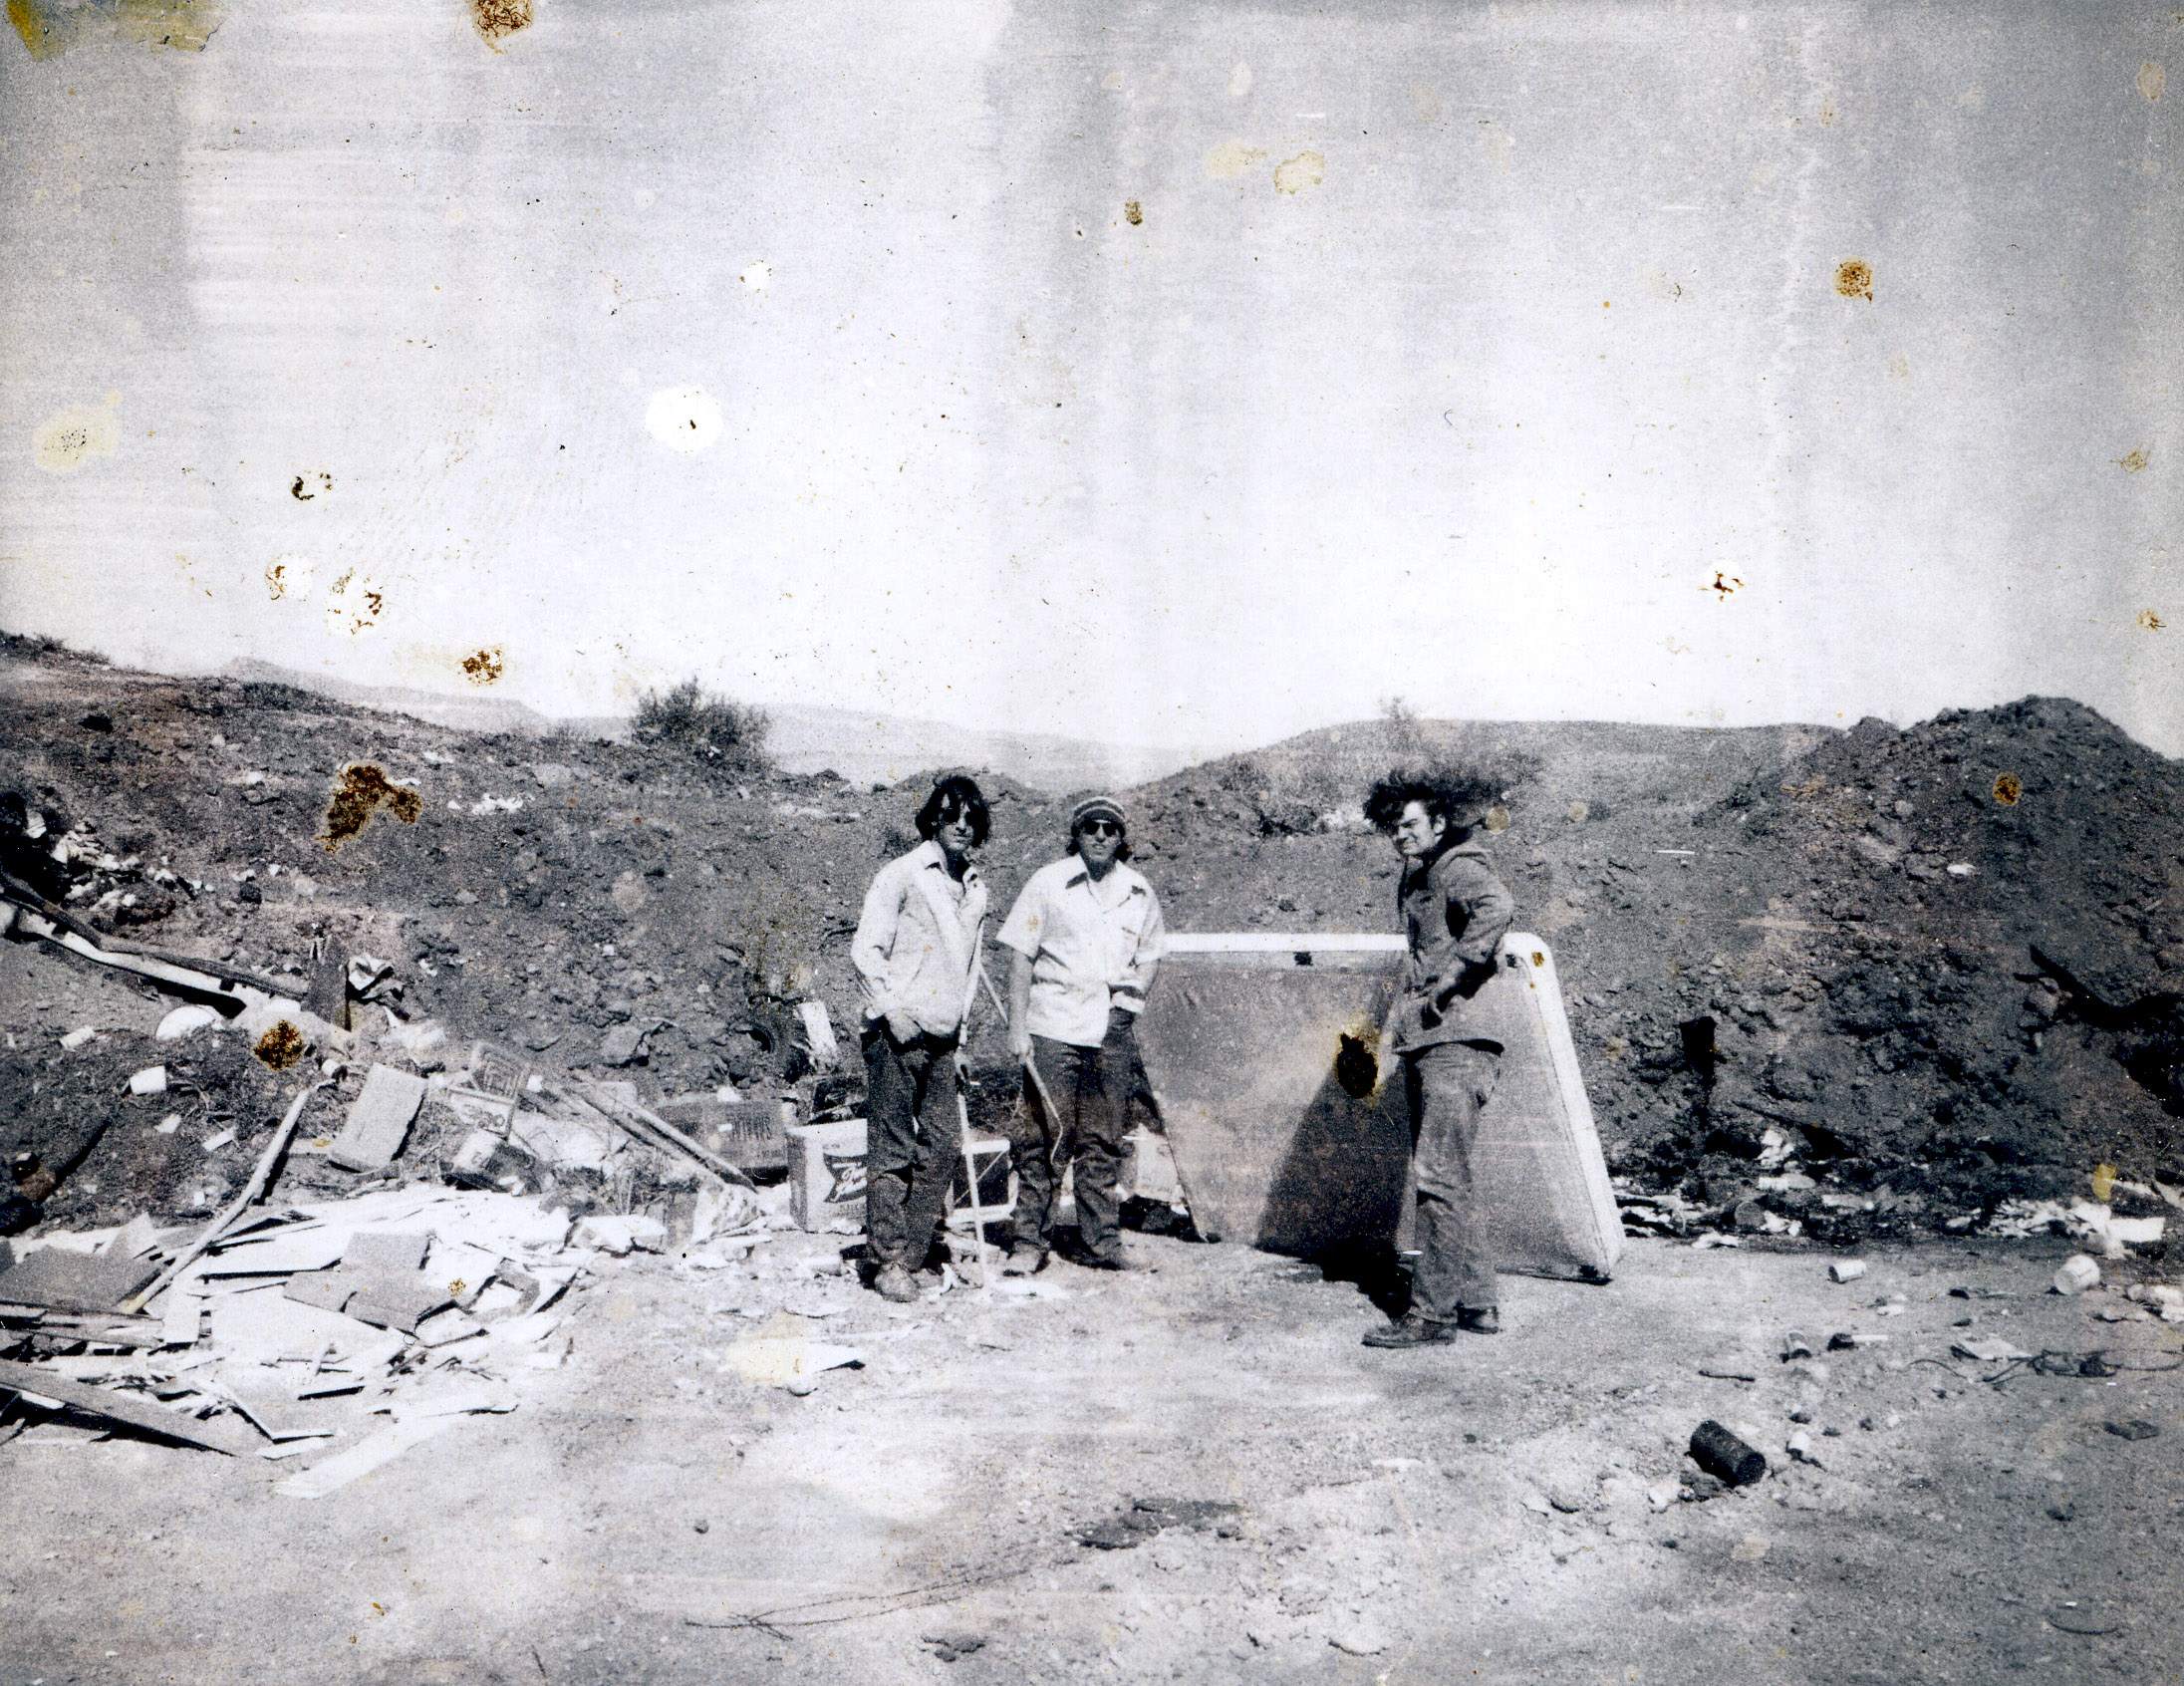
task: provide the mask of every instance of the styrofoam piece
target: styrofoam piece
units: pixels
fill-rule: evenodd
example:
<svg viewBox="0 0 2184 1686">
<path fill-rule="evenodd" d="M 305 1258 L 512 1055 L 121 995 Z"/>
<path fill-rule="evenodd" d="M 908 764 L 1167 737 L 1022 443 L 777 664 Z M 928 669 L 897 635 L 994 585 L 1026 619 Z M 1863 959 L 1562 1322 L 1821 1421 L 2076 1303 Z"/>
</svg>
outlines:
<svg viewBox="0 0 2184 1686">
<path fill-rule="evenodd" d="M 174 1007 L 162 1017 L 154 1032 L 155 1039 L 162 1041 L 178 1040 L 202 1028 L 219 1025 L 223 1016 L 213 1007 L 197 1003 L 190 1003 Z"/>
<path fill-rule="evenodd" d="M 141 1069 L 132 1074 L 128 1083 L 128 1090 L 132 1095 L 144 1096 L 164 1093 L 168 1085 L 168 1076 L 164 1064 Z"/>
</svg>

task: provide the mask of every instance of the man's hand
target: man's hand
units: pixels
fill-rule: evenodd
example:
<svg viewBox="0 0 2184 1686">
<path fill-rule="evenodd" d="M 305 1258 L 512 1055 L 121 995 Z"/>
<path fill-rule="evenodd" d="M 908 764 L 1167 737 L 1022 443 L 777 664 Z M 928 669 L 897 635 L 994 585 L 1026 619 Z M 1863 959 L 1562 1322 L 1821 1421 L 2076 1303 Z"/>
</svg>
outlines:
<svg viewBox="0 0 2184 1686">
<path fill-rule="evenodd" d="M 919 1024 L 907 1013 L 899 1008 L 887 1012 L 886 1021 L 889 1033 L 898 1044 L 907 1045 L 918 1041 L 922 1033 Z"/>
<path fill-rule="evenodd" d="M 1020 1020 L 1012 1019 L 1007 1030 L 1007 1044 L 1011 1055 L 1019 1060 L 1029 1059 L 1031 1052 L 1031 1036 Z"/>
</svg>

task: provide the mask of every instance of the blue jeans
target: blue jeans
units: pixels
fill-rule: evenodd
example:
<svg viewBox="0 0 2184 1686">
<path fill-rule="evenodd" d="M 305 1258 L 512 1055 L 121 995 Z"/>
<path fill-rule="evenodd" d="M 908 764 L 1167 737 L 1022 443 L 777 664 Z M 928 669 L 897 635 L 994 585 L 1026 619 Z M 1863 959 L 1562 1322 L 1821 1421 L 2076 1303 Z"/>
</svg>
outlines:
<svg viewBox="0 0 2184 1686">
<path fill-rule="evenodd" d="M 1402 1055 L 1412 1129 L 1419 1257 L 1413 1272 L 1412 1309 L 1425 1318 L 1453 1322 L 1459 1310 L 1497 1305 L 1495 1256 L 1476 1185 L 1473 1160 L 1481 1112 L 1495 1089 L 1501 1057 L 1497 1049 L 1464 1042 L 1447 1042 Z"/>
<path fill-rule="evenodd" d="M 1086 1254 L 1097 1259 L 1115 1259 L 1120 1253 L 1118 1184 L 1128 1103 L 1141 1071 L 1133 1019 L 1109 1031 L 1102 1045 L 1086 1047 L 1033 1036 L 1033 1062 L 1060 1116 L 1049 1119 L 1034 1089 L 1026 1096 L 1032 1125 L 1012 1141 L 1012 1158 L 1018 1181 L 1013 1238 L 1017 1246 L 1043 1250 L 1062 1171 L 1075 1160 L 1074 1191 L 1080 1241 Z"/>
<path fill-rule="evenodd" d="M 883 1022 L 867 1030 L 863 1045 L 869 1063 L 866 1222 L 868 1259 L 878 1266 L 896 1263 L 913 1271 L 923 1267 L 946 1213 L 949 1194 L 960 1155 L 955 1056 L 958 1039 L 923 1033 L 912 1042 L 897 1042 Z"/>
</svg>

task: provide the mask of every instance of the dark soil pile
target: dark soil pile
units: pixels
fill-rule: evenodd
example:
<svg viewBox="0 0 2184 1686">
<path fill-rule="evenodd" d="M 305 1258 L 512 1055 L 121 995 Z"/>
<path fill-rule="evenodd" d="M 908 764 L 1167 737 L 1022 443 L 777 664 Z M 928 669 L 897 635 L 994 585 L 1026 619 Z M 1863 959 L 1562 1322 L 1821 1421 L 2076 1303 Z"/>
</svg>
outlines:
<svg viewBox="0 0 2184 1686">
<path fill-rule="evenodd" d="M 2184 770 L 2072 702 L 2032 699 L 1992 710 L 1949 713 L 1902 732 L 1873 719 L 1770 775 L 1749 780 L 1693 826 L 1692 891 L 1739 917 L 1711 923 L 1717 948 L 1675 979 L 1631 965 L 1637 982 L 1590 1021 L 1588 1073 L 1622 1165 L 1654 1176 L 1712 1200 L 1734 1191 L 1773 1129 L 1791 1160 L 1832 1182 L 1882 1193 L 1879 1216 L 1926 1223 L 1975 1220 L 2006 1199 L 2085 1193 L 2085 1173 L 2105 1162 L 2138 1179 L 2181 1180 L 2178 1121 L 2123 1062 L 2153 1039 L 2088 1022 L 2086 1002 L 2055 987 L 2033 957 L 2036 947 L 2113 1004 L 2184 984 Z M 1679 1025 L 1703 1016 L 1715 1019 L 1720 1056 L 1711 1082 L 1687 1055 Z M 1643 934 L 1624 916 L 1598 932 L 1594 956 L 1619 949 L 1635 964 Z M 1814 1203 L 1793 1190 L 1770 1203 L 1811 1218 Z"/>
<path fill-rule="evenodd" d="M 0 1153 L 12 1167 L 26 1157 L 56 1173 L 81 1160 L 43 1208 L 46 1222 L 74 1230 L 121 1222 L 141 1211 L 162 1219 L 208 1215 L 241 1187 L 271 1131 L 299 1088 L 317 1074 L 277 1074 L 252 1055 L 241 1037 L 202 1032 L 173 1043 L 138 1034 L 110 1032 L 75 1050 L 19 1049 L 0 1054 Z M 136 1095 L 127 1091 L 132 1073 L 163 1064 L 169 1084 L 163 1093 Z M 336 1102 L 323 1097 L 300 1121 L 306 1141 L 319 1127 L 339 1128 Z M 232 1141 L 208 1153 L 202 1144 L 225 1135 Z M 167 1118 L 179 1120 L 169 1131 L 158 1128 Z"/>
<path fill-rule="evenodd" d="M 2117 1026 L 2035 966 L 2033 946 L 2111 1006 L 2184 983 L 2184 772 L 2075 703 L 2034 700 L 1911 728 L 1691 730 L 1619 725 L 1450 725 L 1401 719 L 1316 732 L 1129 792 L 1136 855 L 1177 930 L 1392 931 L 1395 856 L 1357 812 L 1371 778 L 1395 761 L 1467 756 L 1502 778 L 1508 823 L 1489 847 L 1519 901 L 1518 922 L 1555 948 L 1591 1097 L 1612 1167 L 1723 1208 L 1751 1194 L 1761 1171 L 1859 1191 L 1872 1206 L 1856 1223 L 1947 1224 L 2022 1195 L 2072 1192 L 2103 1161 L 2139 1178 L 2180 1173 L 2176 1121 L 2161 1110 L 2159 1028 Z M 0 862 L 95 925 L 158 948 L 304 982 L 316 947 L 394 964 L 397 1013 L 517 1045 L 543 1065 L 635 1077 L 647 1098 L 733 1082 L 766 1093 L 803 1070 L 795 1000 L 821 994 L 846 1045 L 858 1018 L 848 945 L 872 871 L 911 843 L 926 776 L 885 791 L 817 777 L 740 774 L 671 744 L 467 734 L 270 685 L 136 675 L 16 642 L 1 702 Z M 25 1048 L 0 1068 L 0 1115 L 25 1151 L 64 1152 L 127 1072 L 52 1047 L 72 1009 L 27 1007 Z M 982 773 L 995 821 L 982 861 L 997 921 L 1029 873 L 1059 852 L 1069 801 Z M 983 1007 L 973 1105 L 984 1123 L 1006 1117 L 1015 1083 Z M 1761 1190 L 1767 1205 L 1830 1234 L 1852 1222 L 1798 1187 Z M 172 1201 L 174 1177 L 99 1161 L 86 1180 Z M 280 1105 L 227 1074 L 244 1142 Z M 608 1032 L 644 1028 L 632 1062 L 608 1068 Z M 1683 1027 L 1714 1019 L 1711 1061 Z"/>
</svg>

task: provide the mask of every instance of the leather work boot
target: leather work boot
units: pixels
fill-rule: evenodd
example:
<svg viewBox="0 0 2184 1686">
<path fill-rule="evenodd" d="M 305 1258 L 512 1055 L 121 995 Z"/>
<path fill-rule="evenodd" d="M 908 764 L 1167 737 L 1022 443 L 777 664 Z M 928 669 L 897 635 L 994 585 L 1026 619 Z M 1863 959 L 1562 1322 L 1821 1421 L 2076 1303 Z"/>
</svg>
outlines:
<svg viewBox="0 0 2184 1686">
<path fill-rule="evenodd" d="M 1458 1325 L 1430 1319 L 1412 1311 L 1392 1324 L 1366 1331 L 1361 1342 L 1369 1347 L 1397 1348 L 1453 1342 Z"/>
<path fill-rule="evenodd" d="M 899 1263 L 891 1263 L 882 1266 L 874 1278 L 873 1287 L 882 1297 L 897 1303 L 917 1302 L 920 1296 L 918 1284 L 907 1269 Z"/>
<path fill-rule="evenodd" d="M 1027 1276 L 1037 1273 L 1045 1264 L 1047 1257 L 1045 1251 L 1018 1244 L 1011 1248 L 1002 1265 L 1002 1274 L 1014 1276 Z"/>
<path fill-rule="evenodd" d="M 1494 1334 L 1502 1332 L 1497 1307 L 1491 1305 L 1480 1307 L 1460 1307 L 1455 1326 L 1462 1331 L 1484 1334 Z"/>
<path fill-rule="evenodd" d="M 1144 1264 L 1134 1257 L 1119 1251 L 1112 1255 L 1098 1255 L 1085 1258 L 1080 1262 L 1084 1268 L 1115 1272 L 1139 1272 L 1144 1270 Z"/>
</svg>

